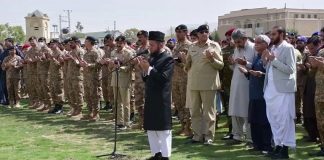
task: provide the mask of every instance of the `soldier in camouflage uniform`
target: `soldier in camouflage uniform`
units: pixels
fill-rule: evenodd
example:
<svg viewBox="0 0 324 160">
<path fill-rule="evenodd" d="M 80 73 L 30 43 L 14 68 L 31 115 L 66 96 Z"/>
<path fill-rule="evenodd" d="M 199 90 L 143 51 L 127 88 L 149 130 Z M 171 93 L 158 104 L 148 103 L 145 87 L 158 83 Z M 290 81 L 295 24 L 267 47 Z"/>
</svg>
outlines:
<svg viewBox="0 0 324 160">
<path fill-rule="evenodd" d="M 172 100 L 176 109 L 177 109 L 179 118 L 181 125 L 181 129 L 178 133 L 178 134 L 190 137 L 191 135 L 192 137 L 191 124 L 191 118 L 189 109 L 186 105 L 186 96 L 187 78 L 187 74 L 184 69 L 184 64 L 181 59 L 181 54 L 184 54 L 188 52 L 189 47 L 192 43 L 187 39 L 186 35 L 187 37 L 188 30 L 186 25 L 181 24 L 175 28 L 177 39 L 172 55 L 175 60 L 176 64 L 175 62 L 174 73 L 172 83 Z"/>
<path fill-rule="evenodd" d="M 228 45 L 223 48 L 222 47 L 224 65 L 223 69 L 220 72 L 220 76 L 222 88 L 222 92 L 221 93 L 225 110 L 224 114 L 227 115 L 228 115 L 229 102 L 230 91 L 231 81 L 233 73 L 233 71 L 231 67 L 231 62 L 230 64 L 229 59 L 234 53 L 235 46 L 232 40 L 231 36 L 234 29 L 229 29 L 225 34 Z M 232 139 L 233 135 L 231 134 L 232 126 L 231 117 L 228 116 L 227 119 L 227 124 L 229 131 L 227 135 L 223 138 L 224 140 L 228 139 Z"/>
<path fill-rule="evenodd" d="M 306 60 L 306 55 L 308 51 L 305 49 L 307 41 L 307 38 L 305 37 L 298 37 L 297 41 L 296 42 L 296 54 L 297 72 L 297 89 L 295 101 L 296 107 L 296 123 L 301 123 L 302 110 L 303 106 L 303 96 L 305 85 L 306 79 L 307 77 L 304 69 L 304 63 Z"/>
<path fill-rule="evenodd" d="M 126 129 L 130 122 L 130 95 L 131 75 L 133 67 L 129 65 L 127 65 L 125 66 L 120 67 L 119 71 L 118 88 L 117 87 L 117 82 L 116 73 L 115 71 L 112 75 L 111 86 L 113 87 L 114 93 L 114 97 L 118 97 L 117 100 L 117 109 L 113 108 L 117 111 L 117 125 L 118 129 Z M 115 69 L 132 58 L 134 53 L 130 50 L 125 47 L 126 43 L 125 40 L 127 39 L 123 36 L 120 36 L 116 38 L 116 49 L 112 52 L 111 59 L 113 59 L 110 63 L 110 69 Z"/>
<path fill-rule="evenodd" d="M 20 77 L 19 72 L 22 65 L 21 66 L 21 62 L 22 58 L 17 55 L 16 54 L 16 50 L 13 46 L 12 48 L 8 48 L 9 52 L 9 55 L 4 59 L 1 68 L 6 71 L 6 85 L 8 92 L 8 98 L 10 106 L 10 107 L 14 108 L 18 108 L 20 107 L 19 103 L 20 97 L 18 93 L 19 81 Z"/>
<path fill-rule="evenodd" d="M 35 82 L 37 82 L 37 63 L 36 58 L 40 49 L 40 48 L 38 45 L 36 37 L 32 36 L 34 37 L 30 37 L 29 40 L 28 40 L 31 46 L 31 49 L 27 52 L 26 53 L 25 60 L 22 62 L 25 63 L 27 68 L 26 71 L 27 78 L 26 85 L 27 90 L 29 97 L 30 104 L 29 108 L 31 109 L 35 109 L 38 107 L 39 103 L 39 99 L 35 85 Z"/>
<path fill-rule="evenodd" d="M 45 112 L 47 113 L 51 107 L 51 103 L 52 103 L 49 86 L 49 68 L 50 60 L 49 60 L 52 54 L 52 51 L 47 47 L 45 38 L 41 37 L 41 38 L 37 39 L 41 46 L 41 49 L 38 55 L 37 60 L 37 71 L 38 81 L 37 81 L 39 85 L 35 86 L 37 87 L 37 92 L 40 99 L 41 104 L 36 110 L 40 112 Z"/>
<path fill-rule="evenodd" d="M 133 62 L 135 71 L 134 91 L 135 101 L 135 106 L 137 110 L 138 114 L 138 124 L 137 124 L 131 127 L 134 129 L 143 129 L 144 115 L 144 98 L 145 100 L 144 94 L 145 88 L 145 84 L 142 78 L 142 71 L 138 63 L 137 59 L 136 58 Z M 147 53 L 141 56 L 147 56 L 148 58 L 148 32 L 143 30 L 142 30 L 137 33 L 138 42 L 139 40 L 140 44 L 140 45 L 136 52 L 138 54 L 146 52 Z"/>
<path fill-rule="evenodd" d="M 105 36 L 104 41 L 105 46 L 104 47 L 104 51 L 105 53 L 102 58 L 100 62 L 102 71 L 102 77 L 101 82 L 102 88 L 103 98 L 105 102 L 105 109 L 111 110 L 112 109 L 112 105 L 114 101 L 113 88 L 112 90 L 111 83 L 111 70 L 109 70 L 109 65 L 108 65 L 110 60 L 112 51 L 115 49 L 114 37 L 110 34 L 109 34 Z"/>
<path fill-rule="evenodd" d="M 317 68 L 316 76 L 315 79 L 316 83 L 315 102 L 315 108 L 317 123 L 317 128 L 318 128 L 321 145 L 320 146 L 320 151 L 312 154 L 310 155 L 315 156 L 319 156 L 323 157 L 324 155 L 324 49 L 323 49 L 319 51 L 318 57 L 313 57 L 309 59 L 310 63 L 312 66 Z"/>
<path fill-rule="evenodd" d="M 96 40 L 94 37 L 88 36 L 85 41 L 85 45 L 86 51 L 84 55 L 83 60 L 80 64 L 83 68 L 84 81 L 84 94 L 85 102 L 87 103 L 88 111 L 88 115 L 85 116 L 81 119 L 86 120 L 95 121 L 99 120 L 99 112 L 100 108 L 99 104 L 100 96 L 100 80 L 99 82 L 100 76 L 100 69 L 99 62 L 101 58 L 101 51 L 94 47 Z"/>
<path fill-rule="evenodd" d="M 82 69 L 80 65 L 80 63 L 83 59 L 84 53 L 83 49 L 81 48 L 81 44 L 80 40 L 76 37 L 71 37 L 69 40 L 69 44 L 71 48 L 71 53 L 66 56 L 66 59 L 68 59 L 68 67 L 67 71 L 68 79 L 68 83 L 69 89 L 67 94 L 70 94 L 68 95 L 70 107 L 72 108 L 72 112 L 66 116 L 74 118 L 78 120 L 82 118 L 82 108 L 84 100 L 83 99 L 83 78 Z"/>
<path fill-rule="evenodd" d="M 63 88 L 65 101 L 69 101 L 68 95 L 69 97 L 68 90 L 69 92 L 68 77 L 69 75 L 67 74 L 68 70 L 67 71 L 68 67 L 68 58 L 67 59 L 64 57 L 68 57 L 69 54 L 70 54 L 71 50 L 70 46 L 68 42 L 69 41 L 68 39 L 64 40 L 63 45 L 64 45 L 63 58 L 63 61 L 64 59 L 62 68 L 63 74 Z M 72 111 L 73 110 L 68 111 L 71 113 Z"/>
<path fill-rule="evenodd" d="M 51 108 L 48 113 L 53 114 L 58 114 L 63 112 L 63 75 L 62 66 L 64 62 L 63 59 L 63 52 L 59 49 L 58 44 L 59 46 L 59 41 L 54 39 L 50 41 L 50 47 L 53 52 L 52 56 L 50 60 L 49 72 L 50 78 L 50 90 L 54 106 L 54 108 Z"/>
</svg>

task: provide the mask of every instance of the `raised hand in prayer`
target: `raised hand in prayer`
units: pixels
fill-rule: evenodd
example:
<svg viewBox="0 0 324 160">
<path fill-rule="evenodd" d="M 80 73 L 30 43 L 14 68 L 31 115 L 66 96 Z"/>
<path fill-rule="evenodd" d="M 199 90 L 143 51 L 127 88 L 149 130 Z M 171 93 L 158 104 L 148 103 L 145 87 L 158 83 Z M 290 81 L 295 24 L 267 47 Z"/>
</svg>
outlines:
<svg viewBox="0 0 324 160">
<path fill-rule="evenodd" d="M 246 74 L 250 73 L 249 72 L 245 67 L 241 66 L 239 66 L 238 69 L 239 69 L 241 73 Z"/>
<path fill-rule="evenodd" d="M 254 76 L 257 77 L 261 77 L 265 75 L 266 74 L 260 71 L 258 71 L 250 70 L 249 73 Z"/>
</svg>

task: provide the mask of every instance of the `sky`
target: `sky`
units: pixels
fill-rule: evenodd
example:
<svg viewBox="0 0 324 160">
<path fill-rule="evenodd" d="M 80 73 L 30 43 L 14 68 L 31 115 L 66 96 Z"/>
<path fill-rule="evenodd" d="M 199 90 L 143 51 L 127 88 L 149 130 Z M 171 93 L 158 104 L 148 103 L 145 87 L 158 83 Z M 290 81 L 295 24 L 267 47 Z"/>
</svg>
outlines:
<svg viewBox="0 0 324 160">
<path fill-rule="evenodd" d="M 79 20 L 84 27 L 83 32 L 89 32 L 104 31 L 108 29 L 112 30 L 115 20 L 117 29 L 123 31 L 129 28 L 135 28 L 149 30 L 156 30 L 165 31 L 169 30 L 171 26 L 175 26 L 182 24 L 197 26 L 206 22 L 214 27 L 217 26 L 218 17 L 231 11 L 235 10 L 266 7 L 271 8 L 283 8 L 286 2 L 287 8 L 318 9 L 324 6 L 324 0 L 239 0 L 159 0 L 73 0 L 0 0 L 1 9 L 0 10 L 0 24 L 8 23 L 11 25 L 21 25 L 25 29 L 25 16 L 37 9 L 49 16 L 50 20 L 50 25 L 59 24 L 59 15 L 67 16 L 63 10 L 72 10 L 71 15 L 71 27 L 74 31 L 76 24 Z M 67 23 L 63 23 L 62 27 L 66 27 Z M 50 30 L 52 31 L 52 26 Z"/>
</svg>

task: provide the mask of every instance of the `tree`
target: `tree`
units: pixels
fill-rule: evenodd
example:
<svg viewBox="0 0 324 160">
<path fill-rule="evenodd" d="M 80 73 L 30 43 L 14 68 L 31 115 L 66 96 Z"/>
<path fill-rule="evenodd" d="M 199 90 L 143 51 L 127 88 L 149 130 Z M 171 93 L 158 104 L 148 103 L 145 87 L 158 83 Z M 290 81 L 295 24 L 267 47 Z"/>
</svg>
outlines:
<svg viewBox="0 0 324 160">
<path fill-rule="evenodd" d="M 126 39 L 131 41 L 132 42 L 136 42 L 137 40 L 137 33 L 140 31 L 138 30 L 140 29 L 133 28 L 125 30 L 124 35 L 126 38 Z"/>
<path fill-rule="evenodd" d="M 0 24 L 0 40 L 3 40 L 9 37 L 14 38 L 17 43 L 23 43 L 25 39 L 25 34 L 23 30 L 22 26 L 11 26 L 7 23 L 5 24 Z"/>
<path fill-rule="evenodd" d="M 76 32 L 78 32 L 82 33 L 82 31 L 84 28 L 82 24 L 80 24 L 82 23 L 78 21 L 76 27 Z"/>
<path fill-rule="evenodd" d="M 218 30 L 214 30 L 211 34 L 211 38 L 212 37 L 214 41 L 218 42 L 220 40 L 219 35 L 217 31 Z"/>
</svg>

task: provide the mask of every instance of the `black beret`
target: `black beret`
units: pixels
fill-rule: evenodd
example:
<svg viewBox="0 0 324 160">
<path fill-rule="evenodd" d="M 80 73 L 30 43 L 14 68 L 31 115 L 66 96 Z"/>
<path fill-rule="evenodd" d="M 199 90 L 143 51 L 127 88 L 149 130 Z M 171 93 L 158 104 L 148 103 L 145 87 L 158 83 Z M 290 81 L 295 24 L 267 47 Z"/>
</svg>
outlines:
<svg viewBox="0 0 324 160">
<path fill-rule="evenodd" d="M 195 29 L 190 32 L 190 36 L 197 36 L 197 32 L 198 34 L 197 29 Z"/>
<path fill-rule="evenodd" d="M 46 38 L 44 37 L 40 37 L 38 40 L 38 42 L 46 42 Z"/>
<path fill-rule="evenodd" d="M 137 35 L 138 36 L 142 35 L 146 37 L 148 37 L 148 32 L 144 30 L 142 30 L 138 32 Z"/>
<path fill-rule="evenodd" d="M 152 40 L 160 42 L 164 42 L 165 40 L 164 41 L 165 34 L 159 31 L 150 31 L 149 34 L 149 40 Z"/>
<path fill-rule="evenodd" d="M 54 43 L 59 43 L 59 40 L 57 39 L 51 39 L 49 43 L 49 44 Z"/>
<path fill-rule="evenodd" d="M 124 36 L 119 36 L 114 40 L 117 42 L 125 42 L 126 41 L 126 37 Z"/>
<path fill-rule="evenodd" d="M 106 39 L 114 39 L 114 36 L 112 34 L 108 34 L 103 38 Z"/>
<path fill-rule="evenodd" d="M 97 39 L 91 36 L 87 36 L 86 39 L 87 40 L 93 43 L 96 43 Z"/>
<path fill-rule="evenodd" d="M 7 38 L 4 40 L 12 43 L 14 43 L 14 39 L 12 38 Z"/>
<path fill-rule="evenodd" d="M 81 43 L 78 37 L 74 36 L 73 36 L 69 38 L 68 41 L 69 42 L 74 41 L 72 42 Z"/>
<path fill-rule="evenodd" d="M 175 31 L 180 30 L 184 31 L 188 31 L 188 29 L 186 25 L 182 24 L 181 24 L 175 28 Z"/>
<path fill-rule="evenodd" d="M 197 28 L 197 32 L 205 31 L 205 30 L 209 31 L 209 26 L 207 24 L 203 24 L 205 25 L 202 25 Z"/>
<path fill-rule="evenodd" d="M 69 42 L 69 39 L 66 39 L 61 43 L 66 44 Z"/>
</svg>

